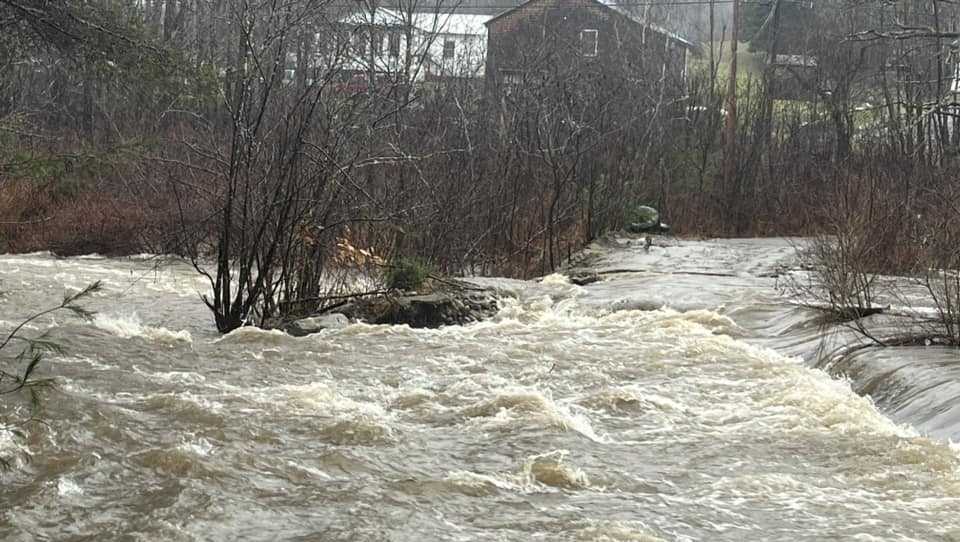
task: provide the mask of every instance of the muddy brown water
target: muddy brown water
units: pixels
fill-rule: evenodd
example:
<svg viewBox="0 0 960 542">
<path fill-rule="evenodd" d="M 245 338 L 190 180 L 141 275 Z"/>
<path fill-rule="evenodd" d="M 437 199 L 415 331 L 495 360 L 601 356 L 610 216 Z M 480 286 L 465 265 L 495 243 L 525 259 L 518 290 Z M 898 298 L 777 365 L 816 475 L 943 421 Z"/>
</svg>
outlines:
<svg viewBox="0 0 960 542">
<path fill-rule="evenodd" d="M 0 451 L 17 458 L 15 470 L 0 476 L 0 540 L 632 540 L 960 540 L 960 458 L 950 439 L 959 433 L 955 353 L 920 349 L 856 356 L 841 369 L 822 371 L 805 358 L 819 331 L 803 324 L 810 316 L 783 304 L 768 273 L 791 256 L 788 242 L 745 241 L 664 242 L 645 253 L 640 243 L 595 249 L 598 269 L 634 268 L 583 288 L 554 275 L 538 283 L 483 278 L 513 293 L 495 319 L 474 325 L 426 330 L 360 324 L 300 339 L 249 328 L 218 337 L 198 296 L 204 285 L 188 267 L 172 261 L 157 271 L 149 259 L 57 258 L 43 254 L 0 257 L 0 314 L 7 328 L 20 317 L 95 279 L 107 286 L 89 305 L 100 313 L 93 322 L 80 322 L 61 315 L 38 322 L 32 332 L 47 331 L 68 349 L 41 368 L 60 382 L 43 411 L 50 424 L 32 428 L 26 442 L 0 432 Z M 720 270 L 725 276 L 695 274 L 705 269 Z"/>
</svg>

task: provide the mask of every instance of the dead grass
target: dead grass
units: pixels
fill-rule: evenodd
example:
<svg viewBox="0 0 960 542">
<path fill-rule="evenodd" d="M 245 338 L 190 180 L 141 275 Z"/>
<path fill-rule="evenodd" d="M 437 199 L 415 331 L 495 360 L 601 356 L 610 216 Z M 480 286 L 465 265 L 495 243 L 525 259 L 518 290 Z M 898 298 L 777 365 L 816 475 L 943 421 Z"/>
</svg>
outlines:
<svg viewBox="0 0 960 542">
<path fill-rule="evenodd" d="M 178 232 L 181 228 L 177 209 L 172 201 L 161 198 L 157 201 L 152 201 L 129 194 L 87 189 L 75 194 L 57 195 L 55 187 L 28 181 L 9 181 L 0 185 L 0 251 L 17 253 L 40 251 L 48 251 L 64 256 L 96 253 L 111 256 L 121 256 L 145 252 L 178 253 Z M 191 216 L 200 215 L 200 210 L 192 209 Z"/>
</svg>

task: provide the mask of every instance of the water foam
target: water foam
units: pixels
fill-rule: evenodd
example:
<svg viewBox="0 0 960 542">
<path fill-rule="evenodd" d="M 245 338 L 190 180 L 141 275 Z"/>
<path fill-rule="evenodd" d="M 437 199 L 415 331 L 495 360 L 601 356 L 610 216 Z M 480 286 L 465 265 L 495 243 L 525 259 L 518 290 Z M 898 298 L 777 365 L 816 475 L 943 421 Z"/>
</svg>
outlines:
<svg viewBox="0 0 960 542">
<path fill-rule="evenodd" d="M 395 431 L 390 414 L 378 403 L 357 401 L 343 395 L 327 382 L 316 382 L 308 384 L 282 387 L 294 401 L 303 407 L 332 418 L 332 423 L 326 423 L 319 433 L 326 440 L 335 444 L 354 444 L 363 445 L 376 444 L 393 440 Z"/>
<path fill-rule="evenodd" d="M 549 396 L 538 390 L 526 388 L 513 388 L 498 391 L 493 398 L 481 401 L 464 409 L 462 414 L 471 418 L 487 418 L 490 425 L 510 428 L 515 426 L 517 421 L 532 421 L 564 431 L 574 431 L 596 442 L 605 442 L 605 439 L 596 434 L 587 416 L 583 413 L 573 411 L 573 406 L 563 406 L 556 403 Z"/>
<path fill-rule="evenodd" d="M 98 328 L 123 338 L 144 338 L 152 341 L 172 343 L 177 342 L 192 343 L 192 337 L 188 330 L 172 331 L 164 327 L 156 327 L 143 324 L 136 313 L 118 315 L 97 314 L 93 321 L 94 326 Z"/>
<path fill-rule="evenodd" d="M 684 312 L 678 316 L 688 321 L 694 322 L 708 329 L 714 333 L 721 333 L 737 337 L 741 337 L 749 334 L 745 331 L 730 318 L 710 310 L 697 309 Z"/>
<path fill-rule="evenodd" d="M 408 409 L 415 408 L 431 401 L 436 397 L 435 393 L 429 390 L 421 388 L 412 388 L 397 394 L 391 402 L 391 408 Z"/>
<path fill-rule="evenodd" d="M 18 467 L 22 465 L 25 456 L 29 456 L 29 452 L 18 436 L 11 430 L 0 427 L 0 458 L 13 466 Z"/>
<path fill-rule="evenodd" d="M 566 462 L 567 450 L 558 450 L 528 457 L 524 462 L 522 469 L 522 475 L 527 479 L 547 486 L 564 489 L 582 489 L 590 487 L 590 481 L 586 474 L 580 469 Z"/>
<path fill-rule="evenodd" d="M 83 489 L 72 479 L 65 477 L 59 477 L 57 484 L 58 495 L 62 497 L 76 497 L 84 495 Z"/>
<path fill-rule="evenodd" d="M 214 450 L 214 445 L 206 439 L 201 437 L 191 440 L 184 440 L 179 444 L 177 448 L 182 451 L 200 457 L 208 457 Z"/>
<path fill-rule="evenodd" d="M 256 344 L 273 346 L 286 344 L 296 339 L 282 330 L 274 329 L 264 329 L 253 326 L 243 326 L 232 331 L 212 341 L 213 344 Z"/>
<path fill-rule="evenodd" d="M 168 382 L 178 384 L 201 384 L 206 382 L 206 377 L 200 373 L 188 371 L 152 372 L 142 370 L 139 366 L 133 366 L 134 371 L 148 378 L 164 382 Z"/>
<path fill-rule="evenodd" d="M 543 277 L 541 280 L 541 284 L 555 286 L 566 286 L 571 284 L 569 277 L 563 274 L 559 273 L 553 273 Z"/>
<path fill-rule="evenodd" d="M 526 491 L 522 479 L 516 475 L 500 475 L 484 474 L 461 470 L 449 472 L 443 480 L 458 487 L 467 488 L 473 490 L 481 490 L 486 493 L 493 493 L 497 490 L 513 491 L 520 492 Z"/>
<path fill-rule="evenodd" d="M 575 534 L 577 540 L 587 542 L 665 542 L 665 539 L 656 536 L 650 532 L 646 525 L 641 522 L 628 522 L 590 521 L 588 525 L 577 530 Z"/>
<path fill-rule="evenodd" d="M 287 460 L 286 465 L 298 471 L 305 473 L 314 478 L 322 480 L 333 480 L 333 476 L 317 468 L 306 465 L 291 460 Z"/>
<path fill-rule="evenodd" d="M 643 411 L 654 410 L 666 412 L 684 413 L 688 410 L 680 403 L 668 397 L 654 393 L 652 389 L 643 389 L 634 385 L 627 385 L 602 389 L 581 399 L 579 403 L 592 408 L 617 411 Z"/>
<path fill-rule="evenodd" d="M 517 472 L 486 474 L 469 471 L 459 470 L 449 472 L 444 480 L 457 486 L 492 493 L 497 489 L 519 493 L 538 493 L 546 491 L 587 489 L 591 487 L 588 476 L 582 470 L 571 464 L 566 459 L 569 452 L 565 450 L 556 450 L 526 457 L 520 466 Z"/>
</svg>

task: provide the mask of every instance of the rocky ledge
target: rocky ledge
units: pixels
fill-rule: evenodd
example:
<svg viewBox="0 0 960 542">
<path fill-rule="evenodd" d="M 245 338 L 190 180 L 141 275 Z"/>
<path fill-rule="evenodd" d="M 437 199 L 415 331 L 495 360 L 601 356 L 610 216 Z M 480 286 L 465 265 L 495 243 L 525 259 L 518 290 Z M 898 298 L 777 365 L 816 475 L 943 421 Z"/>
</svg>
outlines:
<svg viewBox="0 0 960 542">
<path fill-rule="evenodd" d="M 294 336 L 304 336 L 324 330 L 343 327 L 353 322 L 363 322 L 371 324 L 406 325 L 415 328 L 437 328 L 450 325 L 462 325 L 490 318 L 499 310 L 498 300 L 500 293 L 493 289 L 479 287 L 460 281 L 446 279 L 441 281 L 431 280 L 417 292 L 389 292 L 374 296 L 359 298 L 333 308 L 327 312 L 275 326 Z"/>
<path fill-rule="evenodd" d="M 415 328 L 435 328 L 448 325 L 461 325 L 482 320 L 495 314 L 498 309 L 497 298 L 487 291 L 467 291 L 465 292 L 437 292 L 426 294 L 383 296 L 359 300 L 340 308 L 338 311 L 352 320 L 376 324 L 405 324 Z"/>
</svg>

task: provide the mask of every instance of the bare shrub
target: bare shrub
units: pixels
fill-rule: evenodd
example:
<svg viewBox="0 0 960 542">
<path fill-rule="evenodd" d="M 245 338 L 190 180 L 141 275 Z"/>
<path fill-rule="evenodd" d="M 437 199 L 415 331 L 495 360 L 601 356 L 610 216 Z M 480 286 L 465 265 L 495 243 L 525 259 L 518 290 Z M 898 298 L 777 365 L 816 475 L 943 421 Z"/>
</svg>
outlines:
<svg viewBox="0 0 960 542">
<path fill-rule="evenodd" d="M 918 254 L 914 276 L 927 292 L 930 303 L 935 310 L 935 316 L 930 319 L 931 335 L 936 336 L 940 341 L 960 346 L 960 191 L 949 182 L 942 185 L 927 191 L 921 196 L 925 204 L 923 210 L 915 215 L 911 229 Z"/>
<path fill-rule="evenodd" d="M 829 213 L 821 214 L 822 231 L 799 251 L 801 264 L 809 272 L 786 283 L 786 289 L 800 298 L 802 303 L 824 313 L 824 323 L 845 325 L 877 345 L 928 343 L 960 345 L 960 250 L 956 249 L 960 227 L 960 193 L 940 183 L 939 176 L 919 177 L 906 197 L 896 188 L 902 181 L 894 175 L 879 175 L 868 179 L 858 176 L 843 177 L 830 201 L 835 205 Z M 888 311 L 891 301 L 897 305 L 894 315 L 900 317 L 901 329 L 879 336 L 865 324 L 864 317 Z"/>
</svg>

